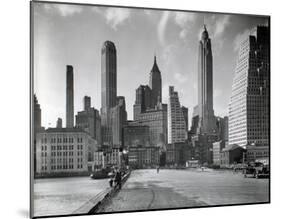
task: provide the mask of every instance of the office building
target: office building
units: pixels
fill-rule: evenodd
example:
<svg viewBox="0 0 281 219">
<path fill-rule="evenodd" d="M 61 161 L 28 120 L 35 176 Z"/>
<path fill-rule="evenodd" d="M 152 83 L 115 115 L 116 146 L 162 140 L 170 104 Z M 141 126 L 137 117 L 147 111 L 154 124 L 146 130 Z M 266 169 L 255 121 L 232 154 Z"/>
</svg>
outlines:
<svg viewBox="0 0 281 219">
<path fill-rule="evenodd" d="M 168 143 L 170 144 L 179 142 L 183 142 L 187 140 L 187 126 L 183 111 L 179 101 L 178 92 L 174 91 L 174 87 L 170 85 L 169 89 L 168 110 Z M 186 115 L 186 110 L 185 113 Z"/>
<path fill-rule="evenodd" d="M 211 42 L 208 32 L 204 24 L 204 29 L 201 35 L 201 39 L 199 42 L 198 70 L 198 107 L 199 121 L 197 133 L 200 134 L 207 134 L 211 133 L 212 135 L 215 131 L 215 119 L 213 107 L 213 62 Z"/>
<path fill-rule="evenodd" d="M 97 146 L 95 141 L 85 132 L 81 129 L 77 128 L 50 128 L 37 134 L 36 139 L 37 144 L 36 147 L 36 157 L 37 155 L 36 164 L 36 174 L 40 176 L 44 175 L 57 176 L 65 176 L 69 174 L 77 174 L 88 171 L 88 161 L 92 160 L 92 156 L 93 151 L 97 150 Z"/>
<path fill-rule="evenodd" d="M 91 98 L 87 96 L 86 95 L 83 99 L 84 106 L 84 110 L 77 113 L 76 118 L 76 127 L 83 129 L 86 132 L 94 139 L 97 141 L 98 145 L 101 145 L 101 119 L 99 113 L 99 111 L 93 107 L 91 107 Z"/>
<path fill-rule="evenodd" d="M 269 96 L 270 89 L 269 78 L 269 43 L 270 37 L 269 28 L 265 26 L 259 26 L 255 28 L 241 41 L 234 78 L 233 79 L 231 96 L 229 106 L 229 144 L 237 144 L 241 146 L 251 145 L 252 144 L 264 146 L 269 146 L 269 128 L 270 123 L 269 116 L 270 111 Z"/>
<path fill-rule="evenodd" d="M 137 123 L 131 121 L 125 126 L 124 127 L 124 145 L 126 148 L 138 146 L 142 145 L 143 146 L 150 146 L 150 139 L 149 126 L 145 125 L 140 125 Z"/>
<path fill-rule="evenodd" d="M 111 120 L 111 109 L 116 106 L 117 102 L 116 97 L 117 99 L 117 61 L 116 48 L 113 42 L 105 41 L 103 45 L 101 52 L 101 109 L 101 122 L 102 144 L 106 146 L 113 145 L 112 127 Z"/>
</svg>

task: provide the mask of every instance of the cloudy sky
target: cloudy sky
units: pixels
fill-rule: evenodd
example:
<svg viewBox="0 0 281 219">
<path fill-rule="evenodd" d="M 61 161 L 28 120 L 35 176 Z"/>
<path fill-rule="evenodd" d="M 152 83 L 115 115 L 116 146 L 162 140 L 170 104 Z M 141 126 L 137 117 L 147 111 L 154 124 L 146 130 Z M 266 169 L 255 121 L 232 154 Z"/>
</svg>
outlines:
<svg viewBox="0 0 281 219">
<path fill-rule="evenodd" d="M 103 7 L 74 5 L 38 3 L 34 3 L 34 89 L 42 109 L 42 125 L 46 127 L 54 126 L 58 117 L 62 118 L 65 125 L 66 65 L 74 65 L 74 94 L 75 114 L 83 108 L 82 99 L 85 95 L 91 96 L 94 108 L 100 109 L 101 103 L 101 48 L 104 41 L 109 40 L 115 43 L 117 50 L 117 94 L 126 98 L 126 105 L 129 119 L 133 119 L 133 106 L 135 99 L 135 89 L 141 84 L 148 84 L 150 71 L 152 67 L 154 54 L 156 54 L 158 65 L 162 73 L 163 102 L 167 102 L 168 94 L 168 86 L 173 85 L 179 94 L 181 104 L 189 108 L 189 114 L 191 119 L 193 108 L 197 103 L 197 62 L 199 37 L 202 31 L 204 21 L 207 26 L 212 43 L 213 56 L 214 100 L 214 106 L 215 114 L 219 116 L 227 115 L 232 83 L 240 40 L 247 35 L 252 28 L 259 24 L 267 25 L 267 19 L 263 17 L 206 13 L 183 12 Z"/>
</svg>

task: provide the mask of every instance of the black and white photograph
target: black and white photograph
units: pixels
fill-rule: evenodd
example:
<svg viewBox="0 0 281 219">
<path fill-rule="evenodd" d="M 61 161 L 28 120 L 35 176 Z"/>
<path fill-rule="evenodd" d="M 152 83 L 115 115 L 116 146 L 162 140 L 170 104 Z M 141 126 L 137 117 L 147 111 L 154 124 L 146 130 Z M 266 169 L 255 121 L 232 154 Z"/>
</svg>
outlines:
<svg viewBox="0 0 281 219">
<path fill-rule="evenodd" d="M 256 204 L 270 204 L 270 85 L 270 15 L 264 15 L 201 11 L 102 5 L 30 1 L 31 81 L 30 95 L 31 113 L 31 191 L 31 214 L 33 218 L 132 212 Z"/>
</svg>

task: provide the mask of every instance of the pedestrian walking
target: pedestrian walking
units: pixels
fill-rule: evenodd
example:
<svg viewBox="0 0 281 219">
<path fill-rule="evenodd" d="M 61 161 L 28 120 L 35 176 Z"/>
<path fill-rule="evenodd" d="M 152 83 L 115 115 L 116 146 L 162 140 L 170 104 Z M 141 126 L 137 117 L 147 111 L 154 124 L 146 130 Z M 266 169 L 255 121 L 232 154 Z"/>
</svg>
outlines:
<svg viewBox="0 0 281 219">
<path fill-rule="evenodd" d="M 115 179 L 116 187 L 117 185 L 120 190 L 121 188 L 121 182 L 122 178 L 121 173 L 119 170 L 116 172 Z"/>
</svg>

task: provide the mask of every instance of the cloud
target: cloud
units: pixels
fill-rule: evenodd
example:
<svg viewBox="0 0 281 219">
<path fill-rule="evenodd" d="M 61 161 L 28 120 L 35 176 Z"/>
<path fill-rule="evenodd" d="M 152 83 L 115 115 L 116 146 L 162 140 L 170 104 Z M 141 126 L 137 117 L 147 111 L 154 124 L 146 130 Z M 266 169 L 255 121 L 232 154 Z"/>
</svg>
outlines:
<svg viewBox="0 0 281 219">
<path fill-rule="evenodd" d="M 236 35 L 236 37 L 234 39 L 233 44 L 233 48 L 235 52 L 238 52 L 239 51 L 241 42 L 246 39 L 246 37 L 250 35 L 250 29 L 247 29 L 242 32 Z"/>
<path fill-rule="evenodd" d="M 229 15 L 219 15 L 219 18 L 215 20 L 214 36 L 212 37 L 217 38 L 218 38 L 222 36 L 225 31 L 226 27 L 230 24 L 230 20 L 231 16 Z"/>
<path fill-rule="evenodd" d="M 187 36 L 190 30 L 190 26 L 192 25 L 192 22 L 194 22 L 196 18 L 196 14 L 195 13 L 185 12 L 175 12 L 174 14 L 174 18 L 175 24 L 177 24 L 181 29 L 179 34 L 179 38 L 185 40 L 187 39 Z"/>
<path fill-rule="evenodd" d="M 185 12 L 176 12 L 175 15 L 175 23 L 181 27 L 181 28 L 185 28 L 185 26 L 186 26 L 188 22 L 192 22 L 196 19 L 196 15 L 195 13 Z"/>
<path fill-rule="evenodd" d="M 188 77 L 180 73 L 175 73 L 174 75 L 174 79 L 179 83 L 181 84 L 186 82 L 188 78 L 186 78 Z"/>
<path fill-rule="evenodd" d="M 165 45 L 165 32 L 167 23 L 169 18 L 170 13 L 169 11 L 165 11 L 161 13 L 163 14 L 162 15 L 160 21 L 159 21 L 157 29 L 158 33 L 158 37 L 161 45 Z"/>
<path fill-rule="evenodd" d="M 56 10 L 56 11 L 59 15 L 64 17 L 71 16 L 75 14 L 77 14 L 81 13 L 83 9 L 82 7 L 77 5 L 61 4 L 44 4 L 44 7 L 46 11 L 49 11 Z"/>
<path fill-rule="evenodd" d="M 121 8 L 108 8 L 107 10 L 106 8 L 105 15 L 104 13 L 106 20 L 107 24 L 108 24 L 115 30 L 117 30 L 117 27 L 125 23 L 125 21 L 129 18 L 131 13 L 129 9 Z"/>
</svg>

